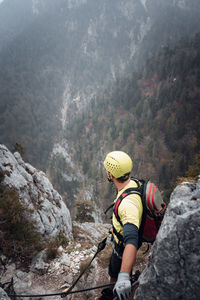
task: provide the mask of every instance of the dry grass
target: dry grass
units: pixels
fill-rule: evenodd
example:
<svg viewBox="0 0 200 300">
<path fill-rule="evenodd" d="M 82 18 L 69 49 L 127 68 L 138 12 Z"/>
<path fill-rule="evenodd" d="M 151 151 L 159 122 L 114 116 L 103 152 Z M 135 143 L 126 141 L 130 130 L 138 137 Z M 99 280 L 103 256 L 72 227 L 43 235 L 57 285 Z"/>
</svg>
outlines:
<svg viewBox="0 0 200 300">
<path fill-rule="evenodd" d="M 87 237 L 88 236 L 88 232 L 84 231 L 84 230 L 77 226 L 73 225 L 72 232 L 74 238 L 74 242 L 76 243 L 80 243 L 83 249 L 87 249 L 92 247 L 93 245 L 94 247 L 94 243 L 90 241 Z"/>
<path fill-rule="evenodd" d="M 177 182 L 176 182 L 178 185 L 184 182 L 196 182 L 196 179 L 193 177 L 178 177 L 177 180 Z"/>
<path fill-rule="evenodd" d="M 98 264 L 103 268 L 104 268 L 108 267 L 110 260 L 110 259 L 113 249 L 111 245 L 107 245 L 105 249 L 101 252 L 100 253 L 98 256 Z"/>
<path fill-rule="evenodd" d="M 91 259 L 93 258 L 89 257 L 86 259 L 82 262 L 81 261 L 80 268 L 80 273 L 81 273 L 86 269 L 85 273 L 87 277 L 93 267 L 92 265 L 89 265 L 91 261 Z"/>
</svg>

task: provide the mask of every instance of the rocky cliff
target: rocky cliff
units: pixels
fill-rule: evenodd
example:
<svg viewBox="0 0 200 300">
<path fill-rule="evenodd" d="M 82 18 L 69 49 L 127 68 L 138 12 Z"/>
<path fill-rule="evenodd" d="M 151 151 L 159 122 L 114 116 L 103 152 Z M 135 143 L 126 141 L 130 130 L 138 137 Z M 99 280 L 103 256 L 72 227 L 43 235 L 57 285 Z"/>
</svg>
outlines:
<svg viewBox="0 0 200 300">
<path fill-rule="evenodd" d="M 4 187 L 16 191 L 19 197 L 20 202 L 27 210 L 27 215 L 34 223 L 38 232 L 44 237 L 52 237 L 57 235 L 62 232 L 70 239 L 72 238 L 72 225 L 69 211 L 58 192 L 53 187 L 46 174 L 35 168 L 29 164 L 24 162 L 19 153 L 17 152 L 13 154 L 4 145 L 0 145 L 0 171 L 4 178 L 1 183 Z"/>
<path fill-rule="evenodd" d="M 200 176 L 197 184 L 190 182 L 185 182 L 178 186 L 172 194 L 165 218 L 158 234 L 156 241 L 152 247 L 152 251 L 149 257 L 147 265 L 144 271 L 139 278 L 139 288 L 138 288 L 134 299 L 138 300 L 145 299 L 160 299 L 164 300 L 173 299 L 195 300 L 199 299 L 200 283 Z"/>
<path fill-rule="evenodd" d="M 199 1 L 167 0 L 134 0 L 97 1 L 89 0 L 72 1 L 12 0 L 14 1 L 4 0 L 1 5 L 0 14 L 0 94 L 1 101 L 0 120 L 1 129 L 0 134 L 1 141 L 9 147 L 19 141 L 26 149 L 29 161 L 42 170 L 46 170 L 49 157 L 55 143 L 65 130 L 69 131 L 68 124 L 70 120 L 75 123 L 74 116 L 89 102 L 97 97 L 102 98 L 111 81 L 115 81 L 118 86 L 118 78 L 125 75 L 131 76 L 134 69 L 133 64 L 144 63 L 145 59 L 149 57 L 165 46 L 172 45 L 183 36 L 187 35 L 191 36 L 200 30 L 199 14 L 200 8 Z M 84 128 L 84 120 L 80 125 Z"/>
<path fill-rule="evenodd" d="M 46 219 L 52 209 L 52 219 L 56 211 L 60 219 L 55 217 L 55 227 L 51 224 L 40 221 L 37 228 L 44 235 L 52 236 L 61 228 L 69 237 L 74 235 L 67 246 L 60 246 L 51 258 L 48 249 L 44 249 L 34 257 L 26 270 L 10 258 L 6 257 L 1 248 L 0 257 L 0 300 L 9 300 L 4 290 L 11 294 L 40 294 L 59 293 L 71 285 L 88 263 L 96 252 L 98 243 L 107 235 L 110 228 L 109 224 L 81 223 L 75 222 L 71 223 L 68 211 L 64 204 L 59 209 L 55 209 L 57 201 L 63 201 L 52 187 L 45 174 L 35 169 L 24 162 L 18 153 L 12 154 L 5 146 L 0 145 L 0 169 L 4 174 L 3 184 L 14 189 L 19 193 L 22 203 L 33 210 L 33 220 L 37 221 L 37 213 L 35 207 L 31 204 L 33 199 L 39 199 L 45 208 L 50 205 L 51 209 L 42 209 L 42 221 Z M 174 299 L 195 300 L 199 299 L 200 279 L 200 241 L 199 237 L 200 229 L 200 176 L 198 182 L 185 182 L 175 188 L 171 196 L 167 211 L 156 240 L 147 259 L 143 254 L 143 249 L 138 251 L 134 272 L 138 269 L 142 272 L 134 299 L 154 299 L 163 300 Z M 82 289 L 108 283 L 107 269 L 112 248 L 109 240 L 106 248 L 93 262 L 91 266 L 78 283 L 75 289 Z M 99 294 L 100 289 L 83 293 L 74 294 L 71 299 L 75 300 L 92 299 Z M 63 223 L 63 216 L 69 217 L 67 225 Z M 60 296 L 53 296 L 53 300 L 60 299 Z"/>
</svg>

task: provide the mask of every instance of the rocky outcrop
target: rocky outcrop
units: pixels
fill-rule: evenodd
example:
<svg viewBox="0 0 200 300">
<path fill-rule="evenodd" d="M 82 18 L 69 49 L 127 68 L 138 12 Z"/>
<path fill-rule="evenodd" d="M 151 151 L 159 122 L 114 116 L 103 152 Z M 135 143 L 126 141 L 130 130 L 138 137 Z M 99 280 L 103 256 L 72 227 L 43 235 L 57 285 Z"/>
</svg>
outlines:
<svg viewBox="0 0 200 300">
<path fill-rule="evenodd" d="M 199 299 L 200 283 L 200 196 L 200 176 L 197 183 L 189 182 L 185 182 L 175 188 L 174 192 L 172 193 L 169 205 L 164 219 L 154 244 L 145 269 L 139 279 L 139 286 L 136 292 L 134 299 L 138 300 L 143 299 L 156 299 L 161 300 L 176 299 L 195 300 Z"/>
<path fill-rule="evenodd" d="M 170 300 L 181 299 L 199 299 L 200 279 L 200 234 L 200 177 L 198 183 L 188 182 L 182 183 L 172 193 L 166 214 L 148 259 L 146 267 L 139 279 L 139 286 L 135 295 L 135 300 L 146 299 Z M 33 258 L 30 268 L 25 270 L 20 268 L 18 264 L 7 258 L 0 251 L 0 284 L 6 291 L 10 291 L 10 284 L 16 294 L 45 294 L 62 292 L 67 287 L 71 285 L 94 255 L 97 249 L 98 242 L 102 240 L 108 233 L 110 226 L 105 224 L 83 223 L 73 222 L 73 237 L 66 248 L 59 247 L 55 259 L 49 260 L 47 249 L 45 249 Z M 70 237 L 72 236 L 72 226 L 69 212 L 61 197 L 54 189 L 45 174 L 23 161 L 19 153 L 12 154 L 5 146 L 0 145 L 0 171 L 4 174 L 3 185 L 16 191 L 22 204 L 27 208 L 32 210 L 31 218 L 36 222 L 38 229 L 43 236 L 53 236 L 61 231 Z M 75 289 L 80 289 L 108 283 L 109 279 L 107 271 L 110 255 L 113 247 L 108 243 L 106 249 L 97 257 L 78 283 Z M 100 293 L 99 289 L 79 294 L 74 294 L 70 299 L 75 300 L 93 299 Z M 5 292 L 0 288 L 0 299 L 5 300 L 9 299 Z M 138 253 L 135 267 L 136 269 L 140 262 Z M 60 299 L 59 295 L 52 298 L 52 300 Z"/>
<path fill-rule="evenodd" d="M 58 192 L 54 188 L 44 172 L 36 169 L 29 164 L 24 162 L 18 152 L 12 154 L 5 145 L 0 145 L 0 170 L 4 177 L 2 184 L 6 187 L 14 190 L 18 193 L 21 204 L 27 209 L 32 212 L 26 215 L 31 218 L 40 234 L 45 237 L 55 236 L 61 232 L 65 234 L 70 240 L 72 237 L 72 225 L 69 211 Z"/>
<path fill-rule="evenodd" d="M 83 171 L 82 164 L 78 163 L 76 159 L 74 161 L 74 154 L 78 151 L 68 144 L 67 140 L 63 139 L 59 141 L 61 142 L 55 144 L 50 158 L 49 163 L 48 174 L 55 187 L 59 188 L 59 191 L 62 195 L 63 199 L 66 199 L 67 203 L 71 208 L 71 219 L 82 222 L 87 222 L 102 223 L 103 210 L 100 207 L 100 203 L 97 203 L 96 196 L 95 188 L 96 182 L 87 183 L 87 177 Z"/>
<path fill-rule="evenodd" d="M 71 285 L 76 280 L 80 273 L 87 265 L 93 257 L 97 250 L 98 243 L 107 235 L 110 228 L 108 224 L 81 223 L 73 222 L 74 241 L 73 239 L 66 248 L 60 246 L 58 249 L 56 258 L 49 260 L 47 258 L 47 248 L 33 258 L 30 268 L 25 271 L 17 268 L 15 263 L 8 262 L 4 267 L 4 271 L 0 269 L 0 286 L 3 286 L 6 291 L 8 290 L 8 283 L 13 282 L 13 289 L 17 295 L 31 295 L 59 293 Z M 107 269 L 108 265 L 108 259 L 112 249 L 111 243 L 108 242 L 106 249 L 102 251 L 92 263 L 74 289 L 75 290 L 98 285 L 102 283 L 108 283 L 109 281 Z M 85 292 L 72 295 L 70 299 L 74 300 L 93 299 L 98 295 L 99 290 Z M 0 260 L 2 260 L 6 263 L 6 257 L 0 254 Z M 50 299 L 55 300 L 60 299 L 60 296 L 54 296 Z M 31 300 L 31 297 L 27 297 L 26 300 Z M 7 294 L 13 294 L 11 291 Z M 35 299 L 40 299 L 39 297 Z"/>
<path fill-rule="evenodd" d="M 10 299 L 7 295 L 5 291 L 1 288 L 0 289 L 0 299 L 3 300 L 9 300 Z"/>
</svg>

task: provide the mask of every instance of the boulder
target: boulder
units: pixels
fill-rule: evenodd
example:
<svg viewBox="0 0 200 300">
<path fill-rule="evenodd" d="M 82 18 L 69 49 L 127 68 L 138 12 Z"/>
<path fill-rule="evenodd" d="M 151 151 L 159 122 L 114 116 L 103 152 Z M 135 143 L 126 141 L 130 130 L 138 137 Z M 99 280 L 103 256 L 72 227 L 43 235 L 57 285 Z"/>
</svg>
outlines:
<svg viewBox="0 0 200 300">
<path fill-rule="evenodd" d="M 6 268 L 4 265 L 5 270 L 2 274 L 2 276 L 0 276 L 0 284 L 2 284 L 3 285 L 12 281 L 13 275 L 16 269 L 16 265 L 13 263 L 9 263 L 11 264 L 6 265 Z"/>
<path fill-rule="evenodd" d="M 29 273 L 21 271 L 22 270 L 16 270 L 16 271 L 13 277 L 13 286 L 16 294 L 18 295 L 26 293 L 27 294 L 30 289 L 30 288 L 32 284 L 32 275 L 29 271 Z"/>
<path fill-rule="evenodd" d="M 176 187 L 171 196 L 167 211 L 156 239 L 151 251 L 146 267 L 139 279 L 139 286 L 134 297 L 135 300 L 147 299 L 151 300 L 160 299 L 165 300 L 182 299 L 195 300 L 199 299 L 200 283 L 200 177 L 197 183 L 191 182 L 185 182 Z"/>
<path fill-rule="evenodd" d="M 35 273 L 41 274 L 45 274 L 47 271 L 49 267 L 49 265 L 46 261 L 46 251 L 44 250 L 42 251 L 35 256 L 32 261 L 30 267 L 30 271 L 34 272 Z"/>
<path fill-rule="evenodd" d="M 0 171 L 4 174 L 3 185 L 8 188 L 13 189 L 18 193 L 19 199 L 23 206 L 32 212 L 26 215 L 32 219 L 36 226 L 36 229 L 45 237 L 51 237 L 55 236 L 61 232 L 65 234 L 70 240 L 72 237 L 72 224 L 69 210 L 59 194 L 53 187 L 45 173 L 24 162 L 19 153 L 17 152 L 13 154 L 4 145 L 0 145 Z"/>
<path fill-rule="evenodd" d="M 1 287 L 0 290 L 0 299 L 3 300 L 10 300 L 10 299 L 6 293 Z"/>
</svg>

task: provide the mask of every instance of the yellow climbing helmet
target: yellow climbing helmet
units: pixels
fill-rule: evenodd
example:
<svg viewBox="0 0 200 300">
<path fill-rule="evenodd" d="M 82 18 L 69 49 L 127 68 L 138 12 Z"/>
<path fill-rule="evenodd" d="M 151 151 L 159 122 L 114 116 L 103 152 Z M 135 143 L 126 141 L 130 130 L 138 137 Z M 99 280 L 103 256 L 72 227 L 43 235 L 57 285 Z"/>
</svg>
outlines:
<svg viewBox="0 0 200 300">
<path fill-rule="evenodd" d="M 119 178 L 131 172 L 132 168 L 132 161 L 129 155 L 122 151 L 113 151 L 109 153 L 108 153 L 104 161 L 104 166 L 106 170 L 112 174 L 115 178 Z"/>
</svg>

